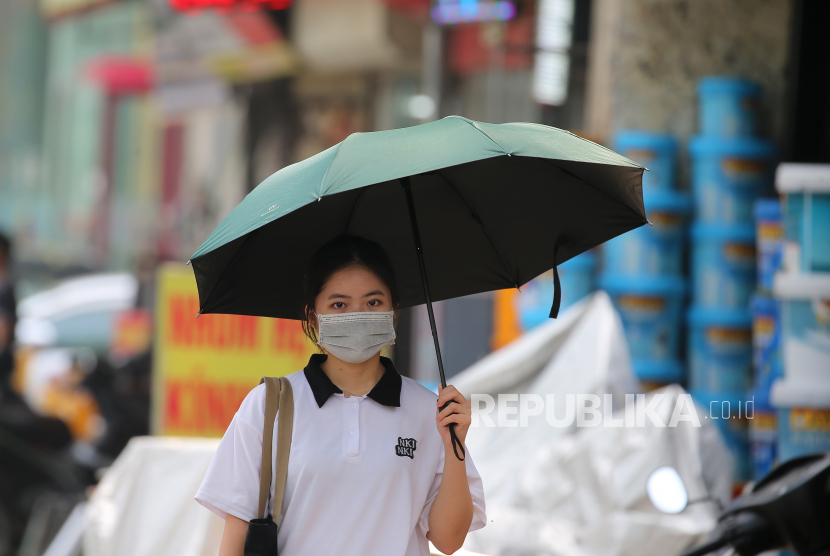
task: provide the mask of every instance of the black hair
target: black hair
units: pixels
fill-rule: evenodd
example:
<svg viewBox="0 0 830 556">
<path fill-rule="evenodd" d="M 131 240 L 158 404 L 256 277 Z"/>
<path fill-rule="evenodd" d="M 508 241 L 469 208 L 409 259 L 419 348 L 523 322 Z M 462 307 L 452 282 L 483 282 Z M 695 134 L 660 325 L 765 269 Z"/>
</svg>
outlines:
<svg viewBox="0 0 830 556">
<path fill-rule="evenodd" d="M 345 268 L 358 267 L 368 270 L 376 275 L 390 290 L 392 308 L 397 309 L 399 298 L 399 293 L 393 267 L 386 253 L 381 246 L 374 242 L 358 236 L 348 235 L 341 235 L 322 246 L 313 256 L 307 268 L 304 283 L 305 304 L 302 323 L 304 333 L 315 345 L 317 341 L 317 333 L 310 321 L 311 313 L 317 297 L 333 274 Z"/>
</svg>

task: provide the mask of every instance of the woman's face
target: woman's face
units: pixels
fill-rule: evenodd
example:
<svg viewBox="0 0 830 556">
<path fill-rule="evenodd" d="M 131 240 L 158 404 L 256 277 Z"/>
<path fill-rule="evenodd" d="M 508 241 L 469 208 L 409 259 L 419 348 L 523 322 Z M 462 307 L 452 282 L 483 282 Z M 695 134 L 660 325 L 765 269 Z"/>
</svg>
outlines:
<svg viewBox="0 0 830 556">
<path fill-rule="evenodd" d="M 338 271 L 331 276 L 315 300 L 315 313 L 323 314 L 374 311 L 393 311 L 390 289 L 372 272 L 362 267 L 348 267 Z"/>
</svg>

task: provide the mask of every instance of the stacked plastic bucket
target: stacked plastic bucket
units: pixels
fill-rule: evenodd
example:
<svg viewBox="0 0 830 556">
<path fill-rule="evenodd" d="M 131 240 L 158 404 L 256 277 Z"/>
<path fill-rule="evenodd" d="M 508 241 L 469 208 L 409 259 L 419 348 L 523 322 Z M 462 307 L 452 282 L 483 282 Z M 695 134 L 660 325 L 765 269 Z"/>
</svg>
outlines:
<svg viewBox="0 0 830 556">
<path fill-rule="evenodd" d="M 830 165 L 783 164 L 778 167 L 776 186 L 781 196 L 784 236 L 782 270 L 774 276 L 773 292 L 780 308 L 780 323 L 779 360 L 783 361 L 783 376 L 773 383 L 770 400 L 777 413 L 777 441 L 778 461 L 782 462 L 801 455 L 830 450 Z"/>
<path fill-rule="evenodd" d="M 672 136 L 640 131 L 625 131 L 618 134 L 615 141 L 615 150 L 648 168 L 643 177 L 643 195 L 646 211 L 652 225 L 647 225 L 611 240 L 603 245 L 604 271 L 599 285 L 609 293 L 623 321 L 635 372 L 647 388 L 683 380 L 683 367 L 680 361 L 680 333 L 687 284 L 683 275 L 686 226 L 691 204 L 688 196 L 675 190 L 675 179 L 678 143 Z"/>
<path fill-rule="evenodd" d="M 780 313 L 778 300 L 772 297 L 774 275 L 781 267 L 783 248 L 783 225 L 780 200 L 776 199 L 759 199 L 755 205 L 757 264 L 757 284 L 756 293 L 749 304 L 752 317 L 753 353 L 753 388 L 749 398 L 754 402 L 754 413 L 749 422 L 750 441 L 752 445 L 753 479 L 757 480 L 769 474 L 777 459 L 776 452 L 777 437 L 776 414 L 770 403 L 770 389 L 773 381 L 781 376 L 782 370 L 780 343 Z"/>
<path fill-rule="evenodd" d="M 735 457 L 738 481 L 750 478 L 749 438 L 747 413 L 754 414 L 753 404 L 747 405 L 747 394 L 752 384 L 752 320 L 749 307 L 756 283 L 756 234 L 753 211 L 756 199 L 771 191 L 775 152 L 773 144 L 755 137 L 756 125 L 754 110 L 760 95 L 760 88 L 751 81 L 722 77 L 710 77 L 702 79 L 698 86 L 700 134 L 691 140 L 689 147 L 692 165 L 692 188 L 695 219 L 692 228 L 692 306 L 687 315 L 689 372 L 688 385 L 693 396 L 707 409 L 708 417 L 719 425 Z"/>
</svg>

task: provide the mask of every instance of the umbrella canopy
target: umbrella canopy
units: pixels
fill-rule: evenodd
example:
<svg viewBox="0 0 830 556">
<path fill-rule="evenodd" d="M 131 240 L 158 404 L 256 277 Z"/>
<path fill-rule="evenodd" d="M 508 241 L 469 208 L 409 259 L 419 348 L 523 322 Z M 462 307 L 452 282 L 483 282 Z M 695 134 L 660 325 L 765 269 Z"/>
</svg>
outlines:
<svg viewBox="0 0 830 556">
<path fill-rule="evenodd" d="M 191 258 L 198 286 L 201 312 L 238 314 L 297 319 L 303 315 L 303 279 L 306 266 L 318 248 L 341 233 L 354 234 L 376 242 L 386 250 L 396 271 L 402 308 L 425 303 L 425 294 L 403 181 L 409 177 L 432 301 L 505 288 L 519 287 L 541 273 L 609 239 L 646 223 L 641 187 L 643 167 L 603 147 L 563 130 L 530 123 L 488 124 L 453 116 L 430 123 L 391 131 L 354 134 L 324 152 L 276 172 L 253 190 L 220 224 Z"/>
</svg>

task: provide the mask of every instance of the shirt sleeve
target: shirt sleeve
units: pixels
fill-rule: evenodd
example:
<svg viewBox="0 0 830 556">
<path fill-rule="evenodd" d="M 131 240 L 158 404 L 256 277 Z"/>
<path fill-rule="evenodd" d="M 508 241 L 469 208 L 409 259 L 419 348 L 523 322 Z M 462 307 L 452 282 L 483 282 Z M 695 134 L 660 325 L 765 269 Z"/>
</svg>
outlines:
<svg viewBox="0 0 830 556">
<path fill-rule="evenodd" d="M 465 465 L 467 478 L 472 500 L 474 514 L 468 533 L 482 528 L 486 525 L 486 519 L 484 495 L 482 479 L 476 469 L 468 450 L 465 456 Z M 440 487 L 443 472 L 445 453 L 442 448 L 435 476 L 419 520 L 418 525 L 424 537 L 429 530 L 429 514 Z"/>
<path fill-rule="evenodd" d="M 247 395 L 225 433 L 209 466 L 205 476 L 195 496 L 195 500 L 225 520 L 228 513 L 246 521 L 257 518 L 262 445 L 265 397 L 265 385 L 259 385 Z"/>
</svg>

